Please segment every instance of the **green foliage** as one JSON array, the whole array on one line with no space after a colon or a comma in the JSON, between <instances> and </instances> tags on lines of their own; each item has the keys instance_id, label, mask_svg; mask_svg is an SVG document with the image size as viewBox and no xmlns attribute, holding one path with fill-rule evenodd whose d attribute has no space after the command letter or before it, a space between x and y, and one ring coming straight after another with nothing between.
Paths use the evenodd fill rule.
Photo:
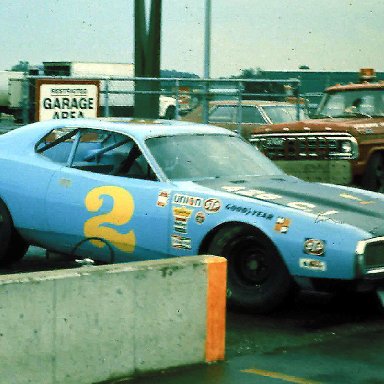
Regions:
<instances>
[{"instance_id":1,"label":"green foliage","mask_svg":"<svg viewBox=\"0 0 384 384\"><path fill-rule=\"evenodd\" d=\"M13 66L12 65L11 71L17 71L28 72L29 68L29 62L27 61L19 61L19 63Z\"/></svg>"}]
</instances>

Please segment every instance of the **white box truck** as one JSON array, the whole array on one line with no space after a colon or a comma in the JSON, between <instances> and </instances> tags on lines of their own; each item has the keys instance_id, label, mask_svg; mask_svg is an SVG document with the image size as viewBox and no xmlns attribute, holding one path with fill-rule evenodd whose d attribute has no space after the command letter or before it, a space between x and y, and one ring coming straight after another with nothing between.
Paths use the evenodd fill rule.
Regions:
<instances>
[{"instance_id":1,"label":"white box truck","mask_svg":"<svg viewBox=\"0 0 384 384\"><path fill-rule=\"evenodd\" d=\"M0 71L0 114L7 114L20 116L22 105L24 72L18 71Z\"/></svg>"}]
</instances>

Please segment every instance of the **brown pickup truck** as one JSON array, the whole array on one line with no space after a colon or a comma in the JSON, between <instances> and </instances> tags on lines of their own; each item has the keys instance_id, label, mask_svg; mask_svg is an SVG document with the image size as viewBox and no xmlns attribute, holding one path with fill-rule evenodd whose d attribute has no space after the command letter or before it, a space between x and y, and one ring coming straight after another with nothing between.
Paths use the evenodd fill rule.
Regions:
<instances>
[{"instance_id":1,"label":"brown pickup truck","mask_svg":"<svg viewBox=\"0 0 384 384\"><path fill-rule=\"evenodd\" d=\"M288 173L310 181L317 181L348 185L352 184L371 190L384 192L384 82L364 82L359 84L336 85L326 89L316 114L313 119L265 126L254 130L249 140Z\"/></svg>"}]
</instances>

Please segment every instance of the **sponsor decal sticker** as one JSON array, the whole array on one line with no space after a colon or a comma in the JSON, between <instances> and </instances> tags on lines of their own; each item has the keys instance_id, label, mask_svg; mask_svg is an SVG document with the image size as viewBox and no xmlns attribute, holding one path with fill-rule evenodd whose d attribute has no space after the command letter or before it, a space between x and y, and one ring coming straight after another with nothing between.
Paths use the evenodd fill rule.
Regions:
<instances>
[{"instance_id":1,"label":"sponsor decal sticker","mask_svg":"<svg viewBox=\"0 0 384 384\"><path fill-rule=\"evenodd\" d=\"M193 210L185 207L173 207L174 225L174 229L176 232L183 233L187 233L187 224L192 214Z\"/></svg>"},{"instance_id":2,"label":"sponsor decal sticker","mask_svg":"<svg viewBox=\"0 0 384 384\"><path fill-rule=\"evenodd\" d=\"M160 191L158 195L157 206L161 207L165 207L168 204L170 192L168 191Z\"/></svg>"},{"instance_id":3,"label":"sponsor decal sticker","mask_svg":"<svg viewBox=\"0 0 384 384\"><path fill-rule=\"evenodd\" d=\"M173 198L173 203L175 204L184 205L192 207L201 207L203 202L203 199L199 197L192 196L180 194L176 193Z\"/></svg>"},{"instance_id":4,"label":"sponsor decal sticker","mask_svg":"<svg viewBox=\"0 0 384 384\"><path fill-rule=\"evenodd\" d=\"M63 178L59 180L59 184L64 187L67 188L71 187L72 185L72 180L68 179L65 179Z\"/></svg>"},{"instance_id":5,"label":"sponsor decal sticker","mask_svg":"<svg viewBox=\"0 0 384 384\"><path fill-rule=\"evenodd\" d=\"M325 243L323 240L315 239L306 239L304 243L304 253L312 255L320 256L324 255L325 251Z\"/></svg>"},{"instance_id":6,"label":"sponsor decal sticker","mask_svg":"<svg viewBox=\"0 0 384 384\"><path fill-rule=\"evenodd\" d=\"M327 267L326 262L319 260L302 258L299 260L299 264L301 268L319 271L321 271L323 272L327 270Z\"/></svg>"},{"instance_id":7,"label":"sponsor decal sticker","mask_svg":"<svg viewBox=\"0 0 384 384\"><path fill-rule=\"evenodd\" d=\"M208 198L210 199L205 200L204 204L204 208L206 212L210 213L214 213L218 212L221 208L221 201L217 199L213 198Z\"/></svg>"},{"instance_id":8,"label":"sponsor decal sticker","mask_svg":"<svg viewBox=\"0 0 384 384\"><path fill-rule=\"evenodd\" d=\"M341 197L345 199L352 200L358 202L359 204L366 205L374 203L374 201L365 201L358 197L347 193L341 193L340 196Z\"/></svg>"},{"instance_id":9,"label":"sponsor decal sticker","mask_svg":"<svg viewBox=\"0 0 384 384\"><path fill-rule=\"evenodd\" d=\"M273 214L260 211L257 210L252 208L239 206L229 203L224 207L228 210L241 213L246 215L248 216L249 215L267 219L267 220L271 220L274 216Z\"/></svg>"},{"instance_id":10,"label":"sponsor decal sticker","mask_svg":"<svg viewBox=\"0 0 384 384\"><path fill-rule=\"evenodd\" d=\"M358 129L361 128L375 128L379 127L379 124L377 123L368 123L364 124L356 124L355 123L354 128ZM382 124L381 122L380 126Z\"/></svg>"},{"instance_id":11,"label":"sponsor decal sticker","mask_svg":"<svg viewBox=\"0 0 384 384\"><path fill-rule=\"evenodd\" d=\"M252 189L247 189L243 187L235 187L226 186L222 187L225 191L232 192L242 196L251 197L263 200L274 200L282 198L282 196L264 191L260 190Z\"/></svg>"},{"instance_id":12,"label":"sponsor decal sticker","mask_svg":"<svg viewBox=\"0 0 384 384\"><path fill-rule=\"evenodd\" d=\"M246 189L245 187L223 186L222 189L228 192L234 193L238 195L255 198L262 200L271 201L281 199L283 199L283 196L277 194L271 193L265 191L253 189ZM285 204L290 207L308 212L312 212L316 207L316 205L306 202L300 202L286 202Z\"/></svg>"},{"instance_id":13,"label":"sponsor decal sticker","mask_svg":"<svg viewBox=\"0 0 384 384\"><path fill-rule=\"evenodd\" d=\"M171 235L171 244L172 248L179 249L183 249L190 250L191 248L191 238L185 237L178 235Z\"/></svg>"},{"instance_id":14,"label":"sponsor decal sticker","mask_svg":"<svg viewBox=\"0 0 384 384\"><path fill-rule=\"evenodd\" d=\"M288 205L286 206L307 212L312 212L313 210L316 206L313 204L305 202L290 202L286 204Z\"/></svg>"},{"instance_id":15,"label":"sponsor decal sticker","mask_svg":"<svg viewBox=\"0 0 384 384\"><path fill-rule=\"evenodd\" d=\"M275 229L275 231L282 233L287 233L290 225L291 224L291 220L287 218L279 217L278 217L276 221L274 229Z\"/></svg>"},{"instance_id":16,"label":"sponsor decal sticker","mask_svg":"<svg viewBox=\"0 0 384 384\"><path fill-rule=\"evenodd\" d=\"M200 211L198 212L197 212L195 216L195 220L197 224L203 224L206 218L206 216L204 212Z\"/></svg>"}]
</instances>

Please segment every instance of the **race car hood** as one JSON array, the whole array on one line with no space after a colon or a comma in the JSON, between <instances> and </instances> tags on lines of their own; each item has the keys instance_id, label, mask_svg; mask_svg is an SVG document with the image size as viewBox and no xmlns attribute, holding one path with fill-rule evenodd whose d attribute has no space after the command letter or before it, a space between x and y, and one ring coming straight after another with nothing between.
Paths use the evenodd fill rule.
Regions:
<instances>
[{"instance_id":1,"label":"race car hood","mask_svg":"<svg viewBox=\"0 0 384 384\"><path fill-rule=\"evenodd\" d=\"M384 133L384 118L328 118L326 119L315 119L270 125L260 129L255 129L252 133L277 133L284 132L284 134L291 133L327 132L349 132L353 135L379 133Z\"/></svg>"},{"instance_id":2,"label":"race car hood","mask_svg":"<svg viewBox=\"0 0 384 384\"><path fill-rule=\"evenodd\" d=\"M294 177L284 175L271 177L250 177L239 179L233 178L224 179L220 178L201 181L196 182L201 186L218 191L224 191L261 201L268 201L272 203L297 209L311 214L318 220L333 220L337 222L348 224L370 233L374 236L384 236L384 196L382 195L354 188L339 187L334 185L304 182Z\"/></svg>"}]
</instances>

